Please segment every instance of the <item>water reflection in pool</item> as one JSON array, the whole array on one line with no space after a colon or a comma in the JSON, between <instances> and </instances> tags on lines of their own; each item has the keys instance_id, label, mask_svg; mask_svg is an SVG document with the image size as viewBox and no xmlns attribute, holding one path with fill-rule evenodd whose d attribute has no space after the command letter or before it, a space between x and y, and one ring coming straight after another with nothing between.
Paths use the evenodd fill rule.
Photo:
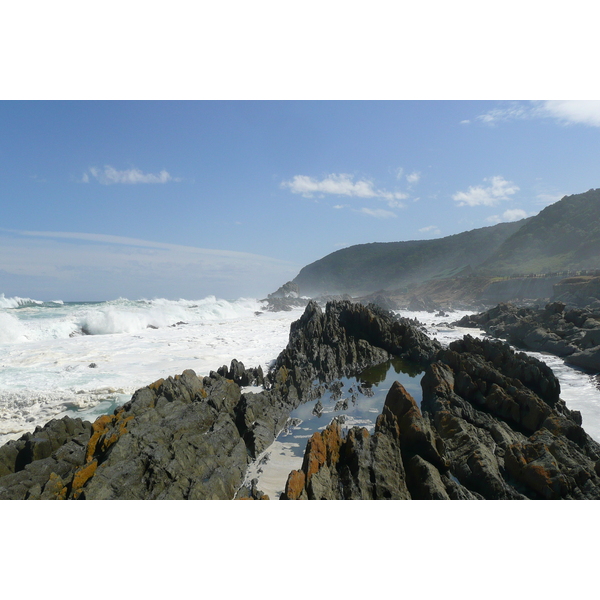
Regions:
<instances>
[{"instance_id":1,"label":"water reflection in pool","mask_svg":"<svg viewBox=\"0 0 600 600\"><path fill-rule=\"evenodd\" d=\"M365 427L372 432L377 418L381 412L388 392L394 381L399 381L420 405L422 397L420 382L421 372L419 368L398 358L389 362L366 369L358 377L346 378L334 382L328 386L328 391L318 399L301 405L291 413L287 428L278 437L249 467L246 475L248 483L256 478L258 488L268 495L271 499L277 499L284 490L288 475L292 470L301 468L307 440L317 431L323 430L336 415L344 421L342 426L345 431L355 425Z\"/></svg>"},{"instance_id":2,"label":"water reflection in pool","mask_svg":"<svg viewBox=\"0 0 600 600\"><path fill-rule=\"evenodd\" d=\"M342 379L330 384L327 392L318 399L301 405L291 413L287 428L279 435L278 440L287 444L295 456L302 457L308 439L317 431L322 430L337 416L342 422L343 431L355 426L365 427L372 432L377 417L381 412L388 392L394 381L399 381L413 397L419 406L421 402L420 369L414 365L400 359L395 359L386 363L368 368L356 377Z\"/></svg>"}]
</instances>

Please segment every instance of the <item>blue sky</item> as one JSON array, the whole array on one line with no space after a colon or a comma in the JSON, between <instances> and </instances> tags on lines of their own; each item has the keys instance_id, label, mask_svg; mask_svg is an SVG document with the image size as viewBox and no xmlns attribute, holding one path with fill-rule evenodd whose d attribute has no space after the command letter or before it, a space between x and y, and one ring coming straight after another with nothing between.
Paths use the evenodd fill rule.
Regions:
<instances>
[{"instance_id":1,"label":"blue sky","mask_svg":"<svg viewBox=\"0 0 600 600\"><path fill-rule=\"evenodd\" d=\"M173 1L168 11L107 0L102 10L69 2L3 7L0 44L4 57L0 103L0 294L44 299L83 300L152 297L178 298L263 296L296 275L302 267L342 247L362 243L435 238L532 215L564 196L599 186L600 103L593 101L563 101L559 98L595 98L595 20L580 18L584 3L574 0L571 11L539 11L534 3L506 1L502 11L466 0L453 3L428 2L392 10L389 3L373 1L366 12L359 4L308 1L302 8L261 0L251 4L233 1L190 9L189 4Z\"/></svg>"},{"instance_id":2,"label":"blue sky","mask_svg":"<svg viewBox=\"0 0 600 600\"><path fill-rule=\"evenodd\" d=\"M106 299L114 297L180 297L264 295L297 274L300 268L340 248L353 244L435 238L533 215L565 195L599 187L600 103L588 101L340 101L4 101L0 103L0 200L3 206L0 233L0 288L4 294L55 299Z\"/></svg>"}]
</instances>

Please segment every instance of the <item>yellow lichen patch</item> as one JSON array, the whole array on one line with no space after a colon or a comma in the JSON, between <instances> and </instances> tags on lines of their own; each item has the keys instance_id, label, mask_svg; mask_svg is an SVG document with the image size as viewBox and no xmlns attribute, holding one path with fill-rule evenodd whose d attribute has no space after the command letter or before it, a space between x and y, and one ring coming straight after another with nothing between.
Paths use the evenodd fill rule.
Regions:
<instances>
[{"instance_id":1,"label":"yellow lichen patch","mask_svg":"<svg viewBox=\"0 0 600 600\"><path fill-rule=\"evenodd\" d=\"M92 428L93 433L88 443L86 451L86 462L90 461L95 453L98 442L103 435L107 432L109 426L113 423L116 418L116 415L104 415L100 417L93 423Z\"/></svg>"},{"instance_id":2,"label":"yellow lichen patch","mask_svg":"<svg viewBox=\"0 0 600 600\"><path fill-rule=\"evenodd\" d=\"M288 369L284 366L282 366L277 373L276 378L276 382L277 382L284 385L287 380L288 376Z\"/></svg>"},{"instance_id":3,"label":"yellow lichen patch","mask_svg":"<svg viewBox=\"0 0 600 600\"><path fill-rule=\"evenodd\" d=\"M104 452L120 438L123 434L127 433L127 424L134 418L133 414L123 419L125 413L122 408L116 415L105 415L98 418L92 426L93 433L88 443L86 451L86 463L89 463L97 452Z\"/></svg>"},{"instance_id":4,"label":"yellow lichen patch","mask_svg":"<svg viewBox=\"0 0 600 600\"><path fill-rule=\"evenodd\" d=\"M44 494L52 494L52 498L60 500L66 499L67 495L67 488L64 484L61 477L57 473L52 472L49 477L48 481L44 488Z\"/></svg>"},{"instance_id":5,"label":"yellow lichen patch","mask_svg":"<svg viewBox=\"0 0 600 600\"><path fill-rule=\"evenodd\" d=\"M72 497L76 500L81 494L82 488L89 479L94 475L98 465L98 461L95 460L79 468L75 473L72 482Z\"/></svg>"},{"instance_id":6,"label":"yellow lichen patch","mask_svg":"<svg viewBox=\"0 0 600 600\"><path fill-rule=\"evenodd\" d=\"M118 414L115 424L109 436L108 431L105 431L104 435L97 445L97 449L102 452L104 452L111 446L118 441L119 438L127 432L127 423L135 417L132 415L122 420Z\"/></svg>"},{"instance_id":7,"label":"yellow lichen patch","mask_svg":"<svg viewBox=\"0 0 600 600\"><path fill-rule=\"evenodd\" d=\"M164 379L162 378L152 383L147 386L148 388L155 391L159 389L164 383Z\"/></svg>"}]
</instances>

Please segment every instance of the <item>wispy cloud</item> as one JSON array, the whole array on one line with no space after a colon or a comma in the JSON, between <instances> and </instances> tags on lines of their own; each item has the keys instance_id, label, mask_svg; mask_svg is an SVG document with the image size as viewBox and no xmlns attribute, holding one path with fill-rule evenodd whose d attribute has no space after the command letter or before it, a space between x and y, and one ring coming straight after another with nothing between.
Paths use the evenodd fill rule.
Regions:
<instances>
[{"instance_id":1,"label":"wispy cloud","mask_svg":"<svg viewBox=\"0 0 600 600\"><path fill-rule=\"evenodd\" d=\"M493 206L502 201L507 200L521 188L500 176L495 176L489 179L484 179L484 182L490 183L486 186L470 186L466 192L460 191L454 194L451 198L461 206Z\"/></svg>"},{"instance_id":2,"label":"wispy cloud","mask_svg":"<svg viewBox=\"0 0 600 600\"><path fill-rule=\"evenodd\" d=\"M496 215L488 217L487 221L492 223L509 222L517 221L529 217L526 211L522 209L508 209L501 215Z\"/></svg>"},{"instance_id":3,"label":"wispy cloud","mask_svg":"<svg viewBox=\"0 0 600 600\"><path fill-rule=\"evenodd\" d=\"M474 120L490 125L494 125L503 121L508 121L532 118L535 109L533 105L513 102L506 105L496 107L484 114L476 116Z\"/></svg>"},{"instance_id":4,"label":"wispy cloud","mask_svg":"<svg viewBox=\"0 0 600 600\"><path fill-rule=\"evenodd\" d=\"M549 101L512 102L500 104L484 114L476 116L473 120L489 125L496 125L502 122L518 120L541 119L552 119L564 125L579 124L596 127L600 127L600 101L594 100L553 100ZM461 124L469 124L471 120L463 120Z\"/></svg>"},{"instance_id":5,"label":"wispy cloud","mask_svg":"<svg viewBox=\"0 0 600 600\"><path fill-rule=\"evenodd\" d=\"M439 235L441 234L441 230L435 225L429 225L431 226L424 227L417 230L421 233L428 233L434 235Z\"/></svg>"},{"instance_id":6,"label":"wispy cloud","mask_svg":"<svg viewBox=\"0 0 600 600\"><path fill-rule=\"evenodd\" d=\"M83 174L82 181L88 184L92 178L104 185L119 184L163 184L172 181L181 181L177 178L173 178L166 170L161 170L158 174L146 173L134 168L125 170L118 170L107 164L102 170L96 167L91 167Z\"/></svg>"},{"instance_id":7,"label":"wispy cloud","mask_svg":"<svg viewBox=\"0 0 600 600\"><path fill-rule=\"evenodd\" d=\"M390 192L384 189L377 189L373 182L367 179L360 179L354 182L354 175L342 173L340 174L331 174L320 180L304 175L296 175L289 181L281 182L282 187L290 188L292 193L300 194L305 197L309 198L317 194L323 195L328 194L332 195L365 198L383 199L388 201L392 207L399 207L403 206L399 201L408 198L407 194L400 192Z\"/></svg>"},{"instance_id":8,"label":"wispy cloud","mask_svg":"<svg viewBox=\"0 0 600 600\"><path fill-rule=\"evenodd\" d=\"M406 178L409 184L414 184L418 183L421 177L420 171L419 173L415 171L406 176Z\"/></svg>"},{"instance_id":9,"label":"wispy cloud","mask_svg":"<svg viewBox=\"0 0 600 600\"><path fill-rule=\"evenodd\" d=\"M398 216L390 211L382 209L377 209L363 208L358 212L377 218L381 219L394 218Z\"/></svg>"},{"instance_id":10,"label":"wispy cloud","mask_svg":"<svg viewBox=\"0 0 600 600\"><path fill-rule=\"evenodd\" d=\"M227 298L245 296L262 297L280 285L281 281L291 279L298 271L298 265L279 259L248 253L217 250L156 242L141 239L99 234L64 232L12 231L0 229L0 285L3 277L11 278L23 288L43 279L45 287L44 295L65 299L107 299L125 296L130 298L151 297L179 297L193 299L212 294Z\"/></svg>"}]
</instances>

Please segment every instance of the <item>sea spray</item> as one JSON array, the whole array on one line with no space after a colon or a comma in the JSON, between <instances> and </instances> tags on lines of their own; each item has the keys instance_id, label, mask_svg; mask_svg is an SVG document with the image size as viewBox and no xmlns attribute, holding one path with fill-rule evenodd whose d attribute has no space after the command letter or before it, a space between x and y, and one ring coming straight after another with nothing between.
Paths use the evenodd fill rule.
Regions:
<instances>
[{"instance_id":1,"label":"sea spray","mask_svg":"<svg viewBox=\"0 0 600 600\"><path fill-rule=\"evenodd\" d=\"M0 310L0 444L64 414L90 419L105 411L112 412L115 403L124 404L134 391L160 378L174 375L191 368L203 376L236 358L250 367L262 366L265 371L288 342L290 323L301 315L303 309L271 314L259 300L246 298L230 301L212 296L197 300L174 300L160 299L131 301L123 298L107 302L91 303L31 303L27 306L11 300L10 307Z\"/></svg>"}]
</instances>

